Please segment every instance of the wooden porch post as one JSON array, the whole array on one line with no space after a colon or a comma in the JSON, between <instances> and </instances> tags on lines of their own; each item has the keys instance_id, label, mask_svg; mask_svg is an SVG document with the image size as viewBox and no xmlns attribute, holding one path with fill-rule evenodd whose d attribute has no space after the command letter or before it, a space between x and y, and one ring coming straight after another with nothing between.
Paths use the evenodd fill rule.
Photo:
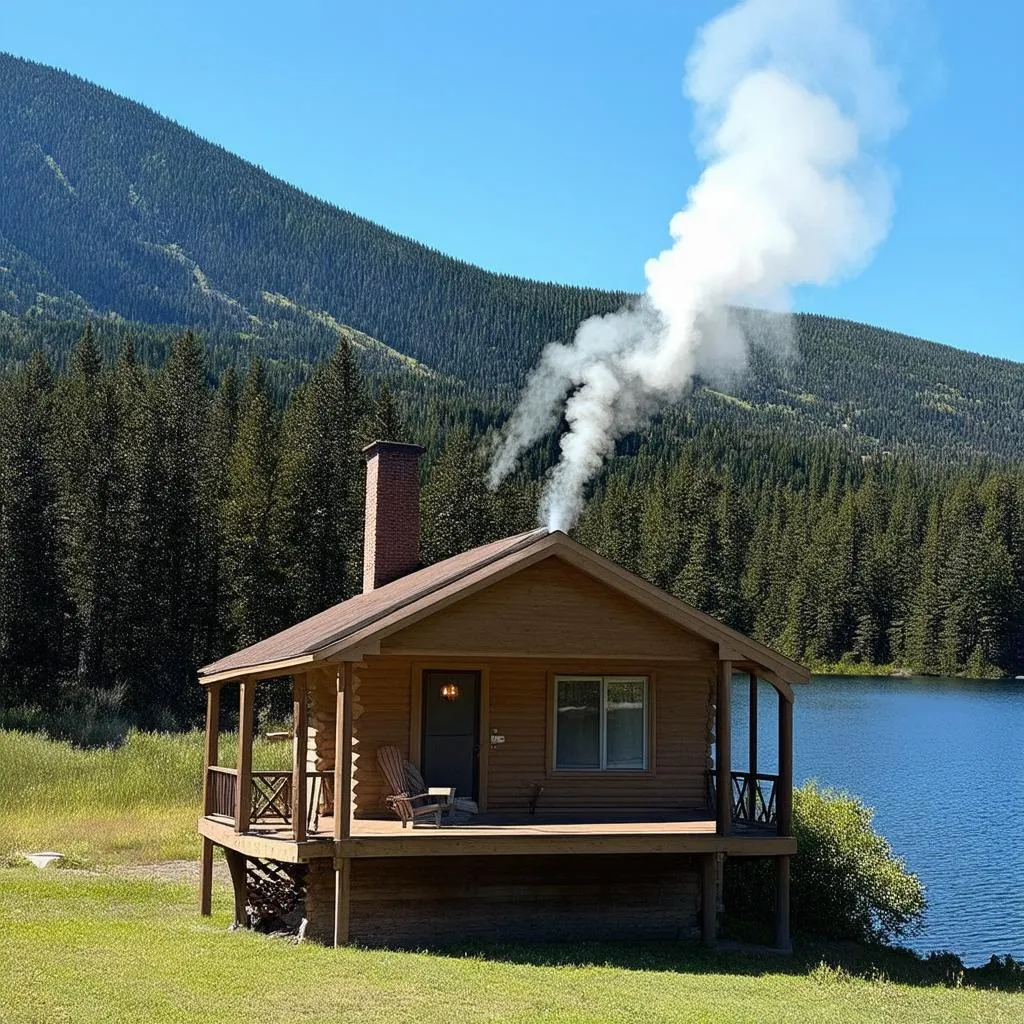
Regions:
<instances>
[{"instance_id":1,"label":"wooden porch post","mask_svg":"<svg viewBox=\"0 0 1024 1024\"><path fill-rule=\"evenodd\" d=\"M243 680L240 685L239 722L235 830L236 834L249 830L252 801L251 786L252 747L253 741L253 713L255 680Z\"/></svg>"},{"instance_id":2,"label":"wooden porch post","mask_svg":"<svg viewBox=\"0 0 1024 1024\"><path fill-rule=\"evenodd\" d=\"M731 743L731 694L732 662L728 660L720 660L716 699L716 798L717 834L726 835L731 834L732 822Z\"/></svg>"},{"instance_id":3,"label":"wooden porch post","mask_svg":"<svg viewBox=\"0 0 1024 1024\"><path fill-rule=\"evenodd\" d=\"M779 753L779 775L777 797L777 831L780 836L791 836L793 832L792 803L793 777L793 703L779 692L779 739L778 743Z\"/></svg>"},{"instance_id":4,"label":"wooden porch post","mask_svg":"<svg viewBox=\"0 0 1024 1024\"><path fill-rule=\"evenodd\" d=\"M778 949L787 951L791 950L790 926L790 856L775 857L776 887L775 930L775 945Z\"/></svg>"},{"instance_id":5,"label":"wooden porch post","mask_svg":"<svg viewBox=\"0 0 1024 1024\"><path fill-rule=\"evenodd\" d=\"M292 813L293 835L296 842L304 842L307 837L307 754L308 732L307 709L307 681L304 673L293 676L293 725L294 729L292 779Z\"/></svg>"},{"instance_id":6,"label":"wooden porch post","mask_svg":"<svg viewBox=\"0 0 1024 1024\"><path fill-rule=\"evenodd\" d=\"M755 672L750 672L749 677L749 721L748 752L748 771L750 778L748 785L748 809L749 819L752 823L756 821L757 811L757 784L756 777L758 770L758 678Z\"/></svg>"},{"instance_id":7,"label":"wooden porch post","mask_svg":"<svg viewBox=\"0 0 1024 1024\"><path fill-rule=\"evenodd\" d=\"M343 662L338 673L337 688L334 820L336 845L350 838L352 811L352 745L353 741L352 662ZM351 895L351 857L338 856L336 847L335 870L335 900L334 947L348 945Z\"/></svg>"},{"instance_id":8,"label":"wooden porch post","mask_svg":"<svg viewBox=\"0 0 1024 1024\"><path fill-rule=\"evenodd\" d=\"M340 842L349 838L351 833L352 732L352 662L343 662L339 669L337 679L334 817L335 841Z\"/></svg>"},{"instance_id":9,"label":"wooden porch post","mask_svg":"<svg viewBox=\"0 0 1024 1024\"><path fill-rule=\"evenodd\" d=\"M705 946L713 947L717 942L717 853L707 853L702 856L701 901L701 925L702 941Z\"/></svg>"},{"instance_id":10,"label":"wooden porch post","mask_svg":"<svg viewBox=\"0 0 1024 1024\"><path fill-rule=\"evenodd\" d=\"M207 707L204 754L203 794L202 811L204 817L211 812L212 790L210 779L210 768L218 763L220 698L221 684L210 684L207 689ZM213 842L204 837L202 843L199 868L199 894L200 912L202 916L211 916L212 903Z\"/></svg>"}]
</instances>

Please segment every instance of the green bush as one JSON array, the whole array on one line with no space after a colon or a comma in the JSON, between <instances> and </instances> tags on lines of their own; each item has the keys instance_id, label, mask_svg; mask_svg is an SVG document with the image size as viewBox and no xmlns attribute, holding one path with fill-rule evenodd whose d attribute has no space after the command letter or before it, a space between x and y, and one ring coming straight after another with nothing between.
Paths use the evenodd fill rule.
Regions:
<instances>
[{"instance_id":1,"label":"green bush","mask_svg":"<svg viewBox=\"0 0 1024 1024\"><path fill-rule=\"evenodd\" d=\"M926 904L923 885L872 826L874 812L858 798L834 790L822 789L812 782L794 791L793 814L798 850L791 863L791 923L793 932L819 938L865 942L886 942L920 931ZM725 908L728 916L769 922L774 908L774 878L772 861L727 860L725 879Z\"/></svg>"}]
</instances>

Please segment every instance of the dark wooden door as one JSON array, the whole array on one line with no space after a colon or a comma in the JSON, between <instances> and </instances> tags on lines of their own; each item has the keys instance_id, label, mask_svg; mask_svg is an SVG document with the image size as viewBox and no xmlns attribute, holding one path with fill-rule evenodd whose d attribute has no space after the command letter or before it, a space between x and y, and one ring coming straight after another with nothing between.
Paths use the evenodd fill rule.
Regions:
<instances>
[{"instance_id":1,"label":"dark wooden door","mask_svg":"<svg viewBox=\"0 0 1024 1024\"><path fill-rule=\"evenodd\" d=\"M479 732L479 704L480 676L478 672L429 670L423 674L423 706L422 773L428 786L454 786L458 796L478 798Z\"/></svg>"}]
</instances>

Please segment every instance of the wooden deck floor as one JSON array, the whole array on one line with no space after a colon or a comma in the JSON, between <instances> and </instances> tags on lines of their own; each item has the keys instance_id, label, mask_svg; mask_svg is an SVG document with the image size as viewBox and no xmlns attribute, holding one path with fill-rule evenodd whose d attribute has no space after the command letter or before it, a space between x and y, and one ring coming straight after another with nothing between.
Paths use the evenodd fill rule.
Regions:
<instances>
[{"instance_id":1,"label":"wooden deck floor","mask_svg":"<svg viewBox=\"0 0 1024 1024\"><path fill-rule=\"evenodd\" d=\"M253 856L297 862L323 856L364 857L590 853L680 853L721 852L733 855L771 856L795 853L795 841L762 829L738 829L732 836L717 836L715 822L702 814L687 815L678 812L671 815L645 814L642 821L635 815L602 814L600 821L540 816L535 818L483 815L466 824L447 825L439 829L430 824L404 828L398 820L353 820L350 838L334 846L332 818L320 818L317 833L297 845L289 828L273 823L255 824L246 835L236 835L228 819L204 818L199 821L199 831L213 841Z\"/></svg>"}]
</instances>

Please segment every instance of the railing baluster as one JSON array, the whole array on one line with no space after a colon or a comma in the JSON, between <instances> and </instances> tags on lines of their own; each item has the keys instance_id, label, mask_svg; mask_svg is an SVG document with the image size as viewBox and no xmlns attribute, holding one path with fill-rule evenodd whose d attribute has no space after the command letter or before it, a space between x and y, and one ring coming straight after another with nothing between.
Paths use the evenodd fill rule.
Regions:
<instances>
[{"instance_id":1,"label":"railing baluster","mask_svg":"<svg viewBox=\"0 0 1024 1024\"><path fill-rule=\"evenodd\" d=\"M756 773L732 772L731 777L732 813L734 822L753 825L775 826L777 819L777 794L778 776Z\"/></svg>"}]
</instances>

